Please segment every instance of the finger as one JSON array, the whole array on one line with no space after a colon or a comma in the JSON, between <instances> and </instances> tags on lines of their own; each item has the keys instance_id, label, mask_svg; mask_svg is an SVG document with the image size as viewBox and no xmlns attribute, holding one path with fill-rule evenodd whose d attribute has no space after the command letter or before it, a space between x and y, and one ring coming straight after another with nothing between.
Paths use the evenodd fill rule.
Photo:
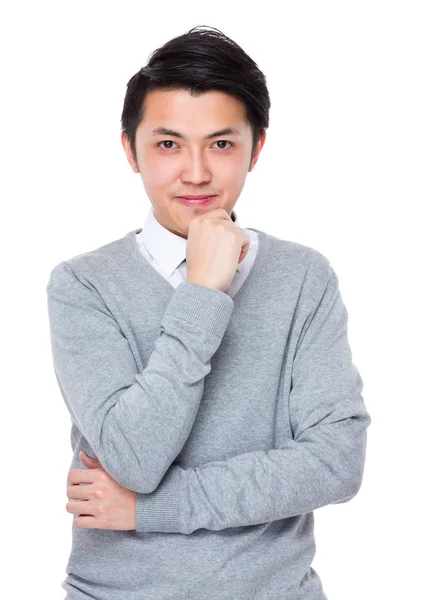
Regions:
<instances>
[{"instance_id":1,"label":"finger","mask_svg":"<svg viewBox=\"0 0 425 600\"><path fill-rule=\"evenodd\" d=\"M91 483L95 480L94 470L85 468L87 469L74 469L68 473L68 482L75 485L81 483Z\"/></svg>"},{"instance_id":2,"label":"finger","mask_svg":"<svg viewBox=\"0 0 425 600\"><path fill-rule=\"evenodd\" d=\"M65 507L67 511L72 514L93 516L92 513L93 512L92 507L93 505L88 501L83 501L73 500L75 501L70 501L66 503Z\"/></svg>"},{"instance_id":3,"label":"finger","mask_svg":"<svg viewBox=\"0 0 425 600\"><path fill-rule=\"evenodd\" d=\"M207 212L199 214L196 218L200 221L204 220L205 218L212 219L228 220L232 223L234 222L233 221L231 217L228 213L224 208L218 208Z\"/></svg>"},{"instance_id":4,"label":"finger","mask_svg":"<svg viewBox=\"0 0 425 600\"><path fill-rule=\"evenodd\" d=\"M82 461L84 461L83 460L91 463L94 464L100 465L100 462L98 458L89 456L82 451L80 451L79 455Z\"/></svg>"},{"instance_id":5,"label":"finger","mask_svg":"<svg viewBox=\"0 0 425 600\"><path fill-rule=\"evenodd\" d=\"M242 246L240 255L239 259L239 263L244 259L247 254L249 250L251 240L249 235L248 234L244 234L243 241L243 246Z\"/></svg>"},{"instance_id":6,"label":"finger","mask_svg":"<svg viewBox=\"0 0 425 600\"><path fill-rule=\"evenodd\" d=\"M72 485L68 487L66 491L67 493L67 497L71 499L88 500L92 489L92 484L87 485L83 484L79 485ZM86 488L90 488L89 490Z\"/></svg>"},{"instance_id":7,"label":"finger","mask_svg":"<svg viewBox=\"0 0 425 600\"><path fill-rule=\"evenodd\" d=\"M250 235L248 234L244 231L243 234L243 244L242 249L245 250L245 254L247 252L250 245L251 239Z\"/></svg>"},{"instance_id":8,"label":"finger","mask_svg":"<svg viewBox=\"0 0 425 600\"><path fill-rule=\"evenodd\" d=\"M75 525L80 528L102 528L96 517L92 516L80 515L74 519L74 525Z\"/></svg>"},{"instance_id":9,"label":"finger","mask_svg":"<svg viewBox=\"0 0 425 600\"><path fill-rule=\"evenodd\" d=\"M247 253L241 252L238 260L238 264L245 258L246 254Z\"/></svg>"}]
</instances>

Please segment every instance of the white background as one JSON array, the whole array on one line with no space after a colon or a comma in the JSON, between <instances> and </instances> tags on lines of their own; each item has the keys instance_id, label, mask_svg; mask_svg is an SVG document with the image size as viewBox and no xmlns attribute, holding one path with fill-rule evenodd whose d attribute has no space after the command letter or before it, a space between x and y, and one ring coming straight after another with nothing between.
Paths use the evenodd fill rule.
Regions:
<instances>
[{"instance_id":1,"label":"white background","mask_svg":"<svg viewBox=\"0 0 425 600\"><path fill-rule=\"evenodd\" d=\"M105 244L142 225L150 205L139 175L132 172L120 142L120 118L127 82L154 49L198 24L216 27L239 43L265 73L271 97L270 125L262 154L235 207L242 226L258 228L277 237L305 244L326 254L338 276L349 315L349 338L355 363L364 379L364 400L372 417L362 489L352 501L315 510L317 554L313 564L330 600L423 598L424 535L422 481L424 474L424 260L423 241L425 99L424 87L425 25L422 2L399 1L218 3L212 3L186 2L10 2L1 8L1 179L2 361L1 496L3 568L1 587L4 598L58 600L66 595L60 586L71 547L72 515L66 512L66 474L71 461L70 418L55 381L50 353L45 287L52 267L62 260Z\"/></svg>"}]
</instances>

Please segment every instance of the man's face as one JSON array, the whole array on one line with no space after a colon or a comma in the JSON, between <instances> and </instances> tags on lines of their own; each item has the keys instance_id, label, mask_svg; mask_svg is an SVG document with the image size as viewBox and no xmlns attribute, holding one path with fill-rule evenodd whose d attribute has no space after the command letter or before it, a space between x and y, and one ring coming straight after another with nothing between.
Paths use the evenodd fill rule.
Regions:
<instances>
[{"instance_id":1,"label":"man's face","mask_svg":"<svg viewBox=\"0 0 425 600\"><path fill-rule=\"evenodd\" d=\"M253 169L265 140L265 132L258 144L251 164L252 133L243 102L219 91L209 91L195 98L186 90L155 90L148 93L145 103L144 116L136 131L136 157L133 156L127 136L122 133L122 143L133 172L140 172L145 190L152 204L154 215L161 225L178 235L187 238L190 221L195 216L219 208L224 208L230 216L244 185L247 173ZM207 206L186 206L177 197L186 195L216 195ZM236 129L237 133L226 133L207 139L208 135L228 128ZM182 137L153 131L159 127L181 133Z\"/></svg>"}]
</instances>

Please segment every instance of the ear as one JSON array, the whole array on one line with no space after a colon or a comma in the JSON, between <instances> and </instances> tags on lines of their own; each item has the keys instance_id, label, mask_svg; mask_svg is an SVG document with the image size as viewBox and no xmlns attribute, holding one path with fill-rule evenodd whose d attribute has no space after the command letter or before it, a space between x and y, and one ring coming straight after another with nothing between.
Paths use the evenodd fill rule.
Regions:
<instances>
[{"instance_id":1,"label":"ear","mask_svg":"<svg viewBox=\"0 0 425 600\"><path fill-rule=\"evenodd\" d=\"M266 131L264 131L257 144L254 152L253 155L252 161L249 169L248 172L252 171L255 165L258 160L259 156L266 139Z\"/></svg>"},{"instance_id":2,"label":"ear","mask_svg":"<svg viewBox=\"0 0 425 600\"><path fill-rule=\"evenodd\" d=\"M137 163L135 159L132 151L130 142L126 133L122 131L121 136L121 142L123 146L128 161L132 169L135 173L139 173L139 169Z\"/></svg>"}]
</instances>

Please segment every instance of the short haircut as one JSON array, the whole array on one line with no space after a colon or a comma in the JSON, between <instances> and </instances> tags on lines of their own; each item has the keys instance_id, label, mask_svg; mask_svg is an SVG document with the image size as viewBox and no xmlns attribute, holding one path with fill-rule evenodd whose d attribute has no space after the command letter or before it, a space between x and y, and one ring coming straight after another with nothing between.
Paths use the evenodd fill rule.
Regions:
<instances>
[{"instance_id":1,"label":"short haircut","mask_svg":"<svg viewBox=\"0 0 425 600\"><path fill-rule=\"evenodd\" d=\"M269 112L271 104L265 76L256 64L239 45L217 29L206 26L197 26L182 35L172 39L156 50L149 57L148 63L128 80L121 118L121 129L127 135L134 157L136 157L135 139L137 127L143 119L145 98L151 90L188 90L195 98L204 92L216 90L231 95L243 103L246 109L246 115L251 127L253 141L251 160L256 146L261 136L269 125Z\"/></svg>"}]
</instances>

